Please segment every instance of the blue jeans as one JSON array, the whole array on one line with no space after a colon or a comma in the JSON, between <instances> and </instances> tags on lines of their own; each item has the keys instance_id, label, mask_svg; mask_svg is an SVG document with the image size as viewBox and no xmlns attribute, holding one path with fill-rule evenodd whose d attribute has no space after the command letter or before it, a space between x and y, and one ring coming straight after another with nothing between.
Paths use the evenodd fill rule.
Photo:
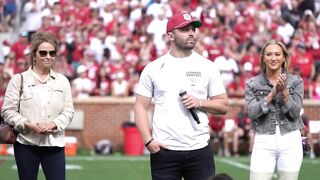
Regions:
<instances>
[{"instance_id":1,"label":"blue jeans","mask_svg":"<svg viewBox=\"0 0 320 180\"><path fill-rule=\"evenodd\" d=\"M45 147L25 145L16 142L14 145L14 154L20 180L37 180L38 173L40 162L42 167L46 180L65 180L65 156L64 147Z\"/></svg>"},{"instance_id":2,"label":"blue jeans","mask_svg":"<svg viewBox=\"0 0 320 180\"><path fill-rule=\"evenodd\" d=\"M158 152L154 154L151 154L150 158L152 178L154 180L181 180L182 176L186 180L205 180L209 177L215 175L215 166L214 162L213 151L209 145L201 149L188 151L177 151L162 149Z\"/></svg>"}]
</instances>

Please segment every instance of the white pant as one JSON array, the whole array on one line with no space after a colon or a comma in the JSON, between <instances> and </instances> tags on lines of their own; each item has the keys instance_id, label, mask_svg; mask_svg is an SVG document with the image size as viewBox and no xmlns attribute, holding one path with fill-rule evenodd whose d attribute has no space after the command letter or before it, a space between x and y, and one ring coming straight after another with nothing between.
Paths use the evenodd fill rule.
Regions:
<instances>
[{"instance_id":1,"label":"white pant","mask_svg":"<svg viewBox=\"0 0 320 180\"><path fill-rule=\"evenodd\" d=\"M277 166L277 172L281 172L296 173L298 175L302 162L303 157L303 153L301 139L301 134L299 130L294 131L284 135L281 135L278 125L276 129L276 134L272 135L256 134L255 136L252 154L250 162L250 170L251 174L250 177L254 173L262 174L266 173L272 175Z\"/></svg>"}]
</instances>

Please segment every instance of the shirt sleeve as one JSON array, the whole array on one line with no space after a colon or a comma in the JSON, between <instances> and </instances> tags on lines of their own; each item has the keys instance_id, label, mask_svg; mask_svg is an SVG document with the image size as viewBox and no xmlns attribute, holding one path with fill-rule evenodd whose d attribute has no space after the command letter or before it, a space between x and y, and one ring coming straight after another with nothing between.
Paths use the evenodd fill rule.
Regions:
<instances>
[{"instance_id":1,"label":"shirt sleeve","mask_svg":"<svg viewBox=\"0 0 320 180\"><path fill-rule=\"evenodd\" d=\"M19 112L19 107L20 93L19 95L21 81L20 74L15 74L11 79L8 84L6 91L4 100L3 105L1 109L1 114L4 120L4 121L13 126L16 131L21 132L25 131L25 129L24 122L28 120L26 118L21 116Z\"/></svg>"},{"instance_id":2,"label":"shirt sleeve","mask_svg":"<svg viewBox=\"0 0 320 180\"><path fill-rule=\"evenodd\" d=\"M253 88L254 84L254 80L251 79L246 82L245 93L245 97L247 104L248 108L248 114L251 119L256 119L261 116L261 115L266 114L270 111L270 108L265 98L258 100L257 99L254 93Z\"/></svg>"},{"instance_id":3,"label":"shirt sleeve","mask_svg":"<svg viewBox=\"0 0 320 180\"><path fill-rule=\"evenodd\" d=\"M299 77L296 78L298 79L294 81L292 87L288 87L292 89L290 90L289 88L289 95L288 100L286 103L282 103L284 104L281 108L282 113L286 115L288 119L296 119L300 116L300 112L302 108L303 104L303 99L304 89L303 80Z\"/></svg>"},{"instance_id":4,"label":"shirt sleeve","mask_svg":"<svg viewBox=\"0 0 320 180\"><path fill-rule=\"evenodd\" d=\"M148 97L152 97L153 95L153 88L151 74L152 71L150 66L147 65L144 69L140 76L140 77L137 90L136 93L143 96Z\"/></svg>"},{"instance_id":5,"label":"shirt sleeve","mask_svg":"<svg viewBox=\"0 0 320 180\"><path fill-rule=\"evenodd\" d=\"M225 94L226 92L222 79L221 75L219 71L213 63L212 64L212 68L211 66L209 73L210 71L209 78L210 78L208 90L209 91L208 93L209 97L216 96L216 95Z\"/></svg>"}]
</instances>

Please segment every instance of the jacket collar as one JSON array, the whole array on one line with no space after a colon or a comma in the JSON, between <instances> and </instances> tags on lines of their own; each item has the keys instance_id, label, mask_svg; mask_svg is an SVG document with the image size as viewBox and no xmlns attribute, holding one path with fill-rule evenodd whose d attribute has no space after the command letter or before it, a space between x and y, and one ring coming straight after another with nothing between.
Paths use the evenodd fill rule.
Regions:
<instances>
[{"instance_id":1,"label":"jacket collar","mask_svg":"<svg viewBox=\"0 0 320 180\"><path fill-rule=\"evenodd\" d=\"M261 75L260 82L262 85L268 85L272 86L272 85L268 79L266 73L265 72L261 72L260 77ZM288 77L288 71L287 71L283 69L282 68L282 73L286 74L286 77Z\"/></svg>"},{"instance_id":2,"label":"jacket collar","mask_svg":"<svg viewBox=\"0 0 320 180\"><path fill-rule=\"evenodd\" d=\"M36 84L34 79L33 76L31 66L28 70L23 73L24 76L26 76L25 80L27 84L32 86ZM53 79L53 80L57 78L57 73L51 69L49 73L49 79Z\"/></svg>"}]
</instances>

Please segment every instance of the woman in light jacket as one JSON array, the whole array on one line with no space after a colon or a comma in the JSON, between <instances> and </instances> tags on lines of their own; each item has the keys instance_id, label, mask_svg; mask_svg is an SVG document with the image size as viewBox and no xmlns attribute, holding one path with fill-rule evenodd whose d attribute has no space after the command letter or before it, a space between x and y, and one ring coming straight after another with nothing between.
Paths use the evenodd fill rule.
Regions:
<instances>
[{"instance_id":1,"label":"woman in light jacket","mask_svg":"<svg viewBox=\"0 0 320 180\"><path fill-rule=\"evenodd\" d=\"M74 112L70 84L67 78L62 74L55 72L53 68L58 49L58 42L56 38L53 34L40 32L33 35L30 52L31 67L26 71L21 74L23 77L23 94L19 96L20 85L22 80L20 74L15 74L10 81L7 88L2 109L2 115L5 121L14 126L14 128L18 133L17 141L14 145L14 153L20 180L36 180L40 163L46 178L47 179L54 179L65 180L64 130L72 120Z\"/></svg>"},{"instance_id":2,"label":"woman in light jacket","mask_svg":"<svg viewBox=\"0 0 320 180\"><path fill-rule=\"evenodd\" d=\"M253 120L252 123L255 134L253 149L250 164L250 180L271 180L275 168L277 168L277 178L283 180L297 180L298 178L303 156L300 129L304 127L300 114L303 103L303 95L304 89L303 84L303 80L298 76L293 75L288 73L289 61L289 54L285 46L280 42L275 40L271 40L264 45L260 54L260 61L261 73L253 78L249 79L246 83L245 95L249 117Z\"/></svg>"}]
</instances>

